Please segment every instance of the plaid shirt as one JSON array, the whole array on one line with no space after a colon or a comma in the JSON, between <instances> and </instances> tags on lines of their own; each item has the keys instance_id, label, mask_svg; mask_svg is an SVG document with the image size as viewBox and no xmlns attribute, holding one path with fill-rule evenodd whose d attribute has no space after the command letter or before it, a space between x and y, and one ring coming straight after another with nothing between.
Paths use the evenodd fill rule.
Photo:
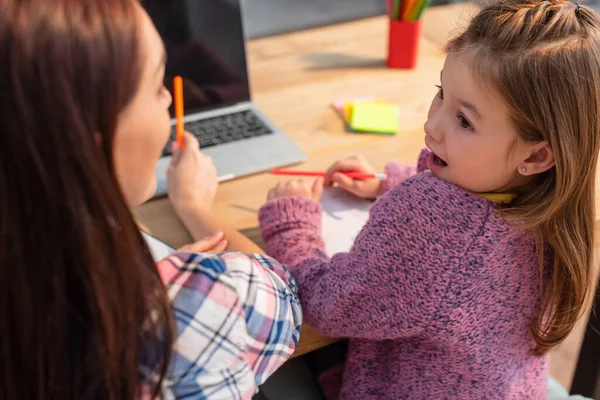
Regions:
<instances>
[{"instance_id":1,"label":"plaid shirt","mask_svg":"<svg viewBox=\"0 0 600 400\"><path fill-rule=\"evenodd\" d=\"M297 286L288 269L271 258L234 252L228 252L217 255L186 253L176 253L157 263L159 272L167 287L177 325L176 339L171 367L164 386L164 399L251 399L261 384L291 356L298 342L302 316L297 294Z\"/></svg>"}]
</instances>

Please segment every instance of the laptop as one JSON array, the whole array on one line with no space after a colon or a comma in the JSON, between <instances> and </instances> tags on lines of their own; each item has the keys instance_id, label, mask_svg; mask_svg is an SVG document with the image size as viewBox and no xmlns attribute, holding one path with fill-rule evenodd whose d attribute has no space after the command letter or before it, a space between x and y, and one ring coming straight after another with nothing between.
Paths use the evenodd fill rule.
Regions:
<instances>
[{"instance_id":1,"label":"laptop","mask_svg":"<svg viewBox=\"0 0 600 400\"><path fill-rule=\"evenodd\" d=\"M185 121L185 129L197 137L203 152L212 157L220 182L281 166L297 163L307 159L303 151L252 102L246 60L244 33L240 0L146 0L141 3L152 19L164 42L168 56L165 77L165 86L173 93L173 78L178 75L183 78ZM165 195L167 190L166 173L171 157L170 146L175 137L174 109L172 104L170 111L173 119L171 136L157 165L156 174L158 184L155 197Z\"/></svg>"}]
</instances>

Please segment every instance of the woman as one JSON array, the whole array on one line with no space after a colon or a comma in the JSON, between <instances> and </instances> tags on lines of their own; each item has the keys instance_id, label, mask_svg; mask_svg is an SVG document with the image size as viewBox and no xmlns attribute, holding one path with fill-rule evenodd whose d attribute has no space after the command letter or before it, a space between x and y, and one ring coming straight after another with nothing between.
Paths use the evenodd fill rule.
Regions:
<instances>
[{"instance_id":1,"label":"woman","mask_svg":"<svg viewBox=\"0 0 600 400\"><path fill-rule=\"evenodd\" d=\"M251 398L259 384L289 357L297 343L301 316L293 280L286 269L272 259L235 253L216 254L176 253L156 266L129 210L149 198L155 189L154 167L170 132L170 95L163 85L165 53L161 40L145 12L135 0L24 0L19 2L0 0L0 153L0 289L1 350L0 399L131 399L143 397L189 398ZM177 149L169 174L169 195L177 211L196 238L223 229L227 244L220 235L193 245L191 249L224 248L259 253L255 245L208 213L216 187L215 171L209 159L200 153L196 139L187 134L183 151Z\"/></svg>"}]
</instances>

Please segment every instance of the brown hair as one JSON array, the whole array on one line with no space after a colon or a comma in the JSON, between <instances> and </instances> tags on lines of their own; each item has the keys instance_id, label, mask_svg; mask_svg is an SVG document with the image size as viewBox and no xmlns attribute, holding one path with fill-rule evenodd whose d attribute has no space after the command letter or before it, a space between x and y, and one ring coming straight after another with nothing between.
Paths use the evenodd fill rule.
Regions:
<instances>
[{"instance_id":1,"label":"brown hair","mask_svg":"<svg viewBox=\"0 0 600 400\"><path fill-rule=\"evenodd\" d=\"M464 33L451 41L448 47L450 52L468 54L475 75L494 89L505 99L511 118L521 139L527 142L547 141L553 151L556 163L552 169L535 177L531 183L521 189L517 201L501 212L510 224L536 232L541 268L540 273L543 299L541 313L532 323L531 331L536 343L536 352L544 353L567 337L589 300L593 275L592 261L594 241L595 201L595 174L600 141L600 19L591 9L562 0L530 1L501 0L482 9L474 18ZM544 254L554 261L544 272Z\"/></svg>"},{"instance_id":2,"label":"brown hair","mask_svg":"<svg viewBox=\"0 0 600 400\"><path fill-rule=\"evenodd\" d=\"M167 296L153 261L118 185L113 162L113 144L118 115L136 93L141 68L135 0L26 0L0 2L0 176L0 352L0 399L132 399L140 396L144 379L140 370L141 361L150 366L153 376L164 377L169 359L173 333ZM159 395L160 381L154 381L154 395Z\"/></svg>"}]
</instances>

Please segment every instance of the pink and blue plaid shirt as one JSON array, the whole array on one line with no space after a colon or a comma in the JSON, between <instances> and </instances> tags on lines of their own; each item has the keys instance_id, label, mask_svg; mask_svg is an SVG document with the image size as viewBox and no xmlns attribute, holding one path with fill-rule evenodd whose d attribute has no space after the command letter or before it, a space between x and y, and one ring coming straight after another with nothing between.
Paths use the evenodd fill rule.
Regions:
<instances>
[{"instance_id":1,"label":"pink and blue plaid shirt","mask_svg":"<svg viewBox=\"0 0 600 400\"><path fill-rule=\"evenodd\" d=\"M176 338L170 371L163 386L165 399L193 399L197 400L238 399L251 399L258 387L289 358L294 351L298 342L302 316L297 294L297 286L288 269L271 258L234 252L215 254L176 253L157 263L157 268L167 288L177 326Z\"/></svg>"}]
</instances>

